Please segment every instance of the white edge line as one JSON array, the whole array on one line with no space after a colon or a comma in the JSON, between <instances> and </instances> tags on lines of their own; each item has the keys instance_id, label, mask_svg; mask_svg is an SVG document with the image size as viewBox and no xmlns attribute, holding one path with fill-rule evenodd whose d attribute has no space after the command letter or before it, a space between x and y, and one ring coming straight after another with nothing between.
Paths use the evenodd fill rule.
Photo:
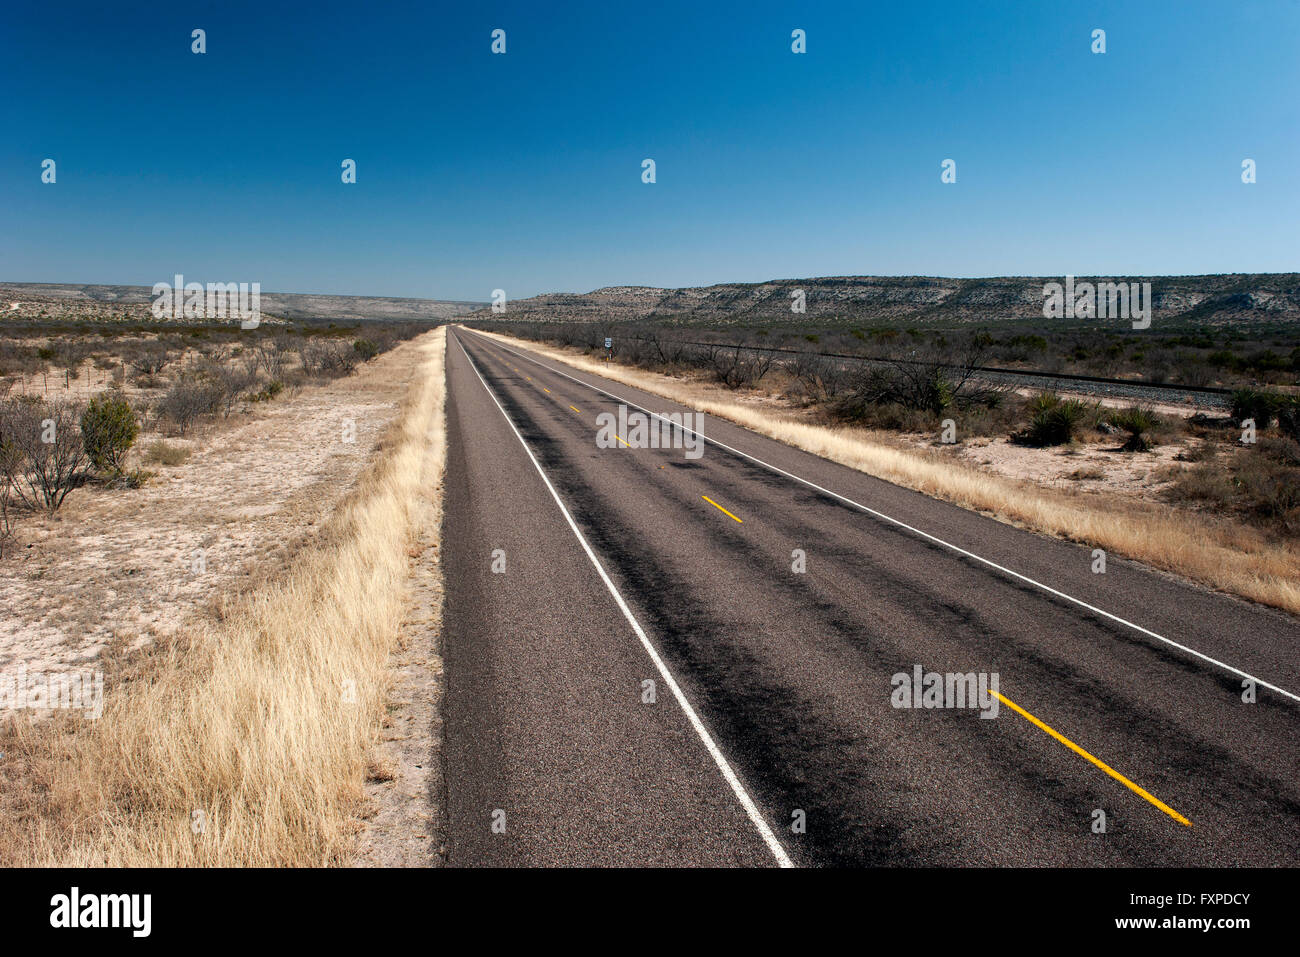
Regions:
<instances>
[{"instance_id":1,"label":"white edge line","mask_svg":"<svg viewBox=\"0 0 1300 957\"><path fill-rule=\"evenodd\" d=\"M748 460L951 550L1136 631L1295 701L1300 703L1300 695L1263 680L1187 646L1158 634L1142 626L1076 598L1029 577L955 545L876 510L793 474L715 439L680 425L676 426L686 431ZM547 365L496 341L497 346L560 375L666 422L663 416L637 404Z\"/></svg>"},{"instance_id":2,"label":"white edge line","mask_svg":"<svg viewBox=\"0 0 1300 957\"><path fill-rule=\"evenodd\" d=\"M462 344L457 340L473 370L523 447L581 546L678 703L780 867L789 869L795 865L761 814L757 806L700 719L590 546L539 463Z\"/></svg>"}]
</instances>

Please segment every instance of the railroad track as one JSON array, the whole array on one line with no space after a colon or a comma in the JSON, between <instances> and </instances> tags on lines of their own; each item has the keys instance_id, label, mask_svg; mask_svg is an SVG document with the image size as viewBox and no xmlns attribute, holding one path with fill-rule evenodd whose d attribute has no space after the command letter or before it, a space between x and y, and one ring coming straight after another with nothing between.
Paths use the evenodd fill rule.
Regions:
<instances>
[{"instance_id":1,"label":"railroad track","mask_svg":"<svg viewBox=\"0 0 1300 957\"><path fill-rule=\"evenodd\" d=\"M1193 405L1206 408L1227 409L1231 404L1232 389L1161 382L1139 382L1132 380L1034 370L1011 369L1002 367L974 366L974 370L982 380L1046 389L1063 390L1101 396ZM776 347L765 347L673 339L661 342L709 348L713 347L738 348L748 351L794 355L812 355L831 359L886 364L898 363L919 364L919 360L912 360L877 356L816 352ZM652 341L638 336L632 338L639 341Z\"/></svg>"}]
</instances>

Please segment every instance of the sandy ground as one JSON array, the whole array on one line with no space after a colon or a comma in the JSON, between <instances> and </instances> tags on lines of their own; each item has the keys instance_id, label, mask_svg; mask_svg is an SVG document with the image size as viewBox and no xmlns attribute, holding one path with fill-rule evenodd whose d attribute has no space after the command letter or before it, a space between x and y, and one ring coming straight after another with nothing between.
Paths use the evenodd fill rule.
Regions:
<instances>
[{"instance_id":1,"label":"sandy ground","mask_svg":"<svg viewBox=\"0 0 1300 957\"><path fill-rule=\"evenodd\" d=\"M1116 438L1100 444L1077 443L1072 446L1053 449L1035 449L1016 445L1004 438L991 439L979 438L956 447L956 454L982 468L1006 477L1029 481L1048 487L1071 487L1139 500L1156 501L1159 492L1169 486L1167 466L1176 464L1175 457L1196 442L1157 446L1146 453L1126 453L1119 450L1120 440ZM929 446L933 437L914 436L915 444Z\"/></svg>"},{"instance_id":2,"label":"sandy ground","mask_svg":"<svg viewBox=\"0 0 1300 957\"><path fill-rule=\"evenodd\" d=\"M179 444L193 445L193 455L180 467L148 466L156 475L139 490L111 490L91 485L74 491L53 519L27 515L18 521L18 544L0 563L0 671L25 664L29 672L83 668L112 643L132 648L180 628L188 615L202 608L211 611L221 598L275 574L355 482L405 393L418 358L413 347L404 344L361 367L353 376L318 386L309 386L221 422ZM136 449L143 449L156 435L141 434ZM345 425L355 423L355 441L346 441Z\"/></svg>"},{"instance_id":3,"label":"sandy ground","mask_svg":"<svg viewBox=\"0 0 1300 957\"><path fill-rule=\"evenodd\" d=\"M1183 463L1177 458L1204 443L1201 439L1187 437L1157 445L1145 453L1127 453L1119 450L1125 436L1117 434L1098 441L1077 441L1065 447L1038 448L1016 445L1007 436L970 438L951 445L940 444L933 433L907 433L861 428L852 428L871 441L896 448L949 454L990 473L1051 488L1077 489L1140 502L1163 502L1159 494L1171 485L1169 466L1180 467ZM822 421L815 408L801 408L778 391L750 390L729 391L710 383L685 378L696 388L703 388L710 398L756 408L768 408L815 424ZM1165 416L1186 418L1203 410L1187 404L1157 403L1144 405ZM1106 399L1080 394L1074 398L1118 408L1134 404L1128 400ZM1034 390L1016 390L1020 396L1032 395Z\"/></svg>"}]
</instances>

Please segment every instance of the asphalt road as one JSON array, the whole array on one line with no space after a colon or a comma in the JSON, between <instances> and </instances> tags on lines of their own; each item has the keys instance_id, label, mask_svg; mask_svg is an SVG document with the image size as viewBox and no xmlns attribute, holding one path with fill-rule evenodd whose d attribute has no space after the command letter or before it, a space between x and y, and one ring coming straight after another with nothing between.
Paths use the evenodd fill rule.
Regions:
<instances>
[{"instance_id":1,"label":"asphalt road","mask_svg":"<svg viewBox=\"0 0 1300 957\"><path fill-rule=\"evenodd\" d=\"M711 418L701 430L711 440L697 459L680 449L597 447L597 415L630 403L663 414L686 411L665 400L453 328L447 350L449 452L444 533L446 846L449 865L1295 865L1300 862L1300 701L1300 621L1109 557L1105 574L1094 574L1091 550L1031 534L878 480ZM895 708L893 675L926 672L998 675L997 717L983 718L979 707ZM1255 703L1242 702L1243 673L1262 682Z\"/></svg>"}]
</instances>

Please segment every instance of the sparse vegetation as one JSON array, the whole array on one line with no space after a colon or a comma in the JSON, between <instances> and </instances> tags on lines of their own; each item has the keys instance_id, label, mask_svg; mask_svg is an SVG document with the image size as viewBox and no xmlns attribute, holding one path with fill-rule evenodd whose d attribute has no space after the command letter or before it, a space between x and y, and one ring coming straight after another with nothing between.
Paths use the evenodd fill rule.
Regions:
<instances>
[{"instance_id":1,"label":"sparse vegetation","mask_svg":"<svg viewBox=\"0 0 1300 957\"><path fill-rule=\"evenodd\" d=\"M1055 393L1047 392L1031 399L1026 404L1026 410L1030 417L1029 426L1013 435L1013 440L1020 444L1038 447L1056 446L1071 442L1080 430L1089 425L1094 427L1100 414L1100 406L1075 399L1064 399Z\"/></svg>"},{"instance_id":2,"label":"sparse vegetation","mask_svg":"<svg viewBox=\"0 0 1300 957\"><path fill-rule=\"evenodd\" d=\"M429 439L442 431L444 335L424 346L407 401L382 443L383 453L366 469L319 539L296 556L286 575L226 604L218 618L199 620L172 638L120 662L98 722L57 715L43 722L23 717L0 729L7 770L22 768L0 796L0 856L6 864L70 866L328 866L348 863L366 780L377 764L373 749L384 714L389 662L403 617L413 532L424 513L421 498L438 485L444 446ZM194 809L203 808L212 826L196 834L189 828ZM355 705L337 706L345 681L355 690Z\"/></svg>"},{"instance_id":3,"label":"sparse vegetation","mask_svg":"<svg viewBox=\"0 0 1300 957\"><path fill-rule=\"evenodd\" d=\"M162 439L158 439L151 443L144 451L143 460L148 464L176 467L185 463L191 455L191 449L180 445L174 445Z\"/></svg>"},{"instance_id":4,"label":"sparse vegetation","mask_svg":"<svg viewBox=\"0 0 1300 957\"><path fill-rule=\"evenodd\" d=\"M1247 420L1254 420L1257 430L1269 427L1284 403L1284 397L1270 391L1250 388L1236 390L1232 396L1231 410L1234 420L1239 424Z\"/></svg>"},{"instance_id":5,"label":"sparse vegetation","mask_svg":"<svg viewBox=\"0 0 1300 957\"><path fill-rule=\"evenodd\" d=\"M188 326L161 325L124 317L108 326L62 320L43 310L34 317L18 321L0 318L0 525L0 557L7 553L16 519L23 511L55 512L93 468L107 489L137 488L149 479L150 472L126 467L137 435L160 429L185 437L199 426L249 410L254 403L273 401L298 384L349 375L365 361L428 329L424 323L396 323L374 328L359 339L356 326L276 324L247 331L227 322ZM164 453L165 443L156 440L143 454L146 464L178 464L189 452L181 448ZM42 430L33 428L51 419L56 441L40 442Z\"/></svg>"}]
</instances>

